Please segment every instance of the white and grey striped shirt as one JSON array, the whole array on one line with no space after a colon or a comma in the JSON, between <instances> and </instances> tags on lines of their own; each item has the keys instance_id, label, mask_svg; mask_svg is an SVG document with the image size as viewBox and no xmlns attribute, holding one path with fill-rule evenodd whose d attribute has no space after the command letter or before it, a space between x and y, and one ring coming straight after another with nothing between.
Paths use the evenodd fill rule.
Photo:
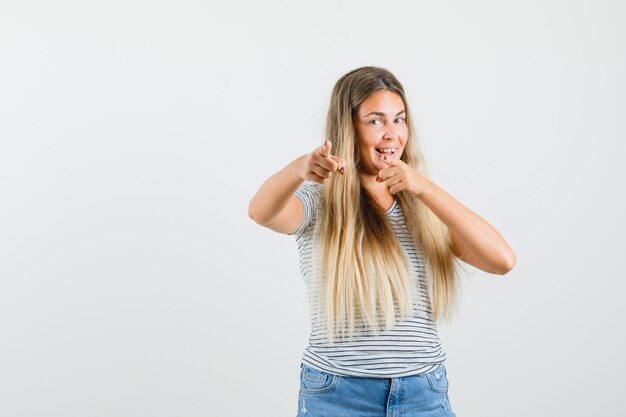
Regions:
<instances>
[{"instance_id":1,"label":"white and grey striped shirt","mask_svg":"<svg viewBox=\"0 0 626 417\"><path fill-rule=\"evenodd\" d=\"M408 255L412 269L412 275L418 279L418 293L412 292L414 305L412 316L397 323L392 329L379 331L378 335L361 333L350 341L340 341L330 345L325 336L325 328L320 320L321 316L316 313L318 298L315 290L320 281L319 265L314 265L313 256L318 247L314 243L314 229L321 193L323 186L314 182L304 181L295 194L302 202L304 209L304 219L295 234L300 260L300 266L308 297L311 325L309 340L301 361L308 366L337 375L382 378L390 378L421 374L437 369L446 360L446 354L442 349L435 324L432 318L431 304L428 295L423 252L415 247L406 225L402 209L397 199L386 213L397 237Z\"/></svg>"}]
</instances>

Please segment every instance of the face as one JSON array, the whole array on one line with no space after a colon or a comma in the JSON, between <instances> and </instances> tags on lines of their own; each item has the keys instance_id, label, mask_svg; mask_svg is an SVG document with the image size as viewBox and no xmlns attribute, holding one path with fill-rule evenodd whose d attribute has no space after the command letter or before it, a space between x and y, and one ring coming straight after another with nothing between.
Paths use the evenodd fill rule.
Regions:
<instances>
[{"instance_id":1,"label":"face","mask_svg":"<svg viewBox=\"0 0 626 417\"><path fill-rule=\"evenodd\" d=\"M393 92L385 90L380 90L373 93L362 103L353 118L353 122L357 137L357 147L360 157L361 173L367 175L377 175L380 170L385 168L389 165L382 159L383 155L387 155L387 160L400 158L406 144L408 133L405 117L406 117L405 107L401 96Z\"/></svg>"}]
</instances>

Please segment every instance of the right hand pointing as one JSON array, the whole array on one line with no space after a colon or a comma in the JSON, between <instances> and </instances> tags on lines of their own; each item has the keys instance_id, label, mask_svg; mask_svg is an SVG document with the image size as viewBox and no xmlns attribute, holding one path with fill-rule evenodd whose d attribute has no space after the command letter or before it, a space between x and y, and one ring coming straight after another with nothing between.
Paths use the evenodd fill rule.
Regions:
<instances>
[{"instance_id":1,"label":"right hand pointing","mask_svg":"<svg viewBox=\"0 0 626 417\"><path fill-rule=\"evenodd\" d=\"M329 178L336 172L343 175L346 165L345 160L330 154L332 144L328 139L324 145L315 149L314 151L307 155L305 159L303 171L301 175L302 179L322 184L326 183Z\"/></svg>"}]
</instances>

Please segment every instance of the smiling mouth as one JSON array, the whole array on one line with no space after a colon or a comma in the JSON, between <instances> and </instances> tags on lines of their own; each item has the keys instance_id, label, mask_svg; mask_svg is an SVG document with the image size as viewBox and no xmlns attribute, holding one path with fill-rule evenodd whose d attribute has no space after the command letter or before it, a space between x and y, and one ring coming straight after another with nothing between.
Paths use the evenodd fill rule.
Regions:
<instances>
[{"instance_id":1,"label":"smiling mouth","mask_svg":"<svg viewBox=\"0 0 626 417\"><path fill-rule=\"evenodd\" d=\"M382 158L382 156L386 155L389 156L395 155L396 151L397 153L397 148L375 148L376 153Z\"/></svg>"}]
</instances>

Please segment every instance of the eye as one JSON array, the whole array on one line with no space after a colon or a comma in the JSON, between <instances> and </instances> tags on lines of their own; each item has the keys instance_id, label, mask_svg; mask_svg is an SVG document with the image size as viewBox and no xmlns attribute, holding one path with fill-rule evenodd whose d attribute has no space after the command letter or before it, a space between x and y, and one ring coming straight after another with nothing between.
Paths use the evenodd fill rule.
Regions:
<instances>
[{"instance_id":1,"label":"eye","mask_svg":"<svg viewBox=\"0 0 626 417\"><path fill-rule=\"evenodd\" d=\"M376 124L375 122L380 122L382 125L382 121L379 119L373 119L375 120L371 120L370 123L371 124L372 124L376 126L380 126L380 124Z\"/></svg>"},{"instance_id":2,"label":"eye","mask_svg":"<svg viewBox=\"0 0 626 417\"><path fill-rule=\"evenodd\" d=\"M404 123L405 119L403 118L397 118L396 121L400 120L400 123Z\"/></svg>"}]
</instances>

